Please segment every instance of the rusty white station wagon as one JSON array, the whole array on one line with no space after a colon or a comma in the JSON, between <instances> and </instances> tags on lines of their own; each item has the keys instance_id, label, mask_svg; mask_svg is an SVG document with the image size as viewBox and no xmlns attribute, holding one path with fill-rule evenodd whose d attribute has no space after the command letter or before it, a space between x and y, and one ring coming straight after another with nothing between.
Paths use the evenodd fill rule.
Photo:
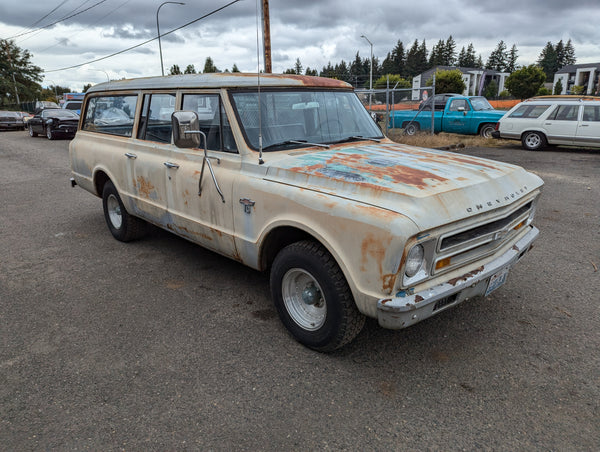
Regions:
<instances>
[{"instance_id":1,"label":"rusty white station wagon","mask_svg":"<svg viewBox=\"0 0 600 452\"><path fill-rule=\"evenodd\" d=\"M402 329L475 296L486 296L505 282L509 270L531 247L540 232L532 225L543 180L517 166L457 154L396 144L384 137L348 84L330 79L289 75L208 74L160 77L106 82L89 88L84 101L79 129L69 148L73 183L101 198L108 227L115 239L128 242L141 236L148 222L260 271L270 271L271 295L283 324L299 342L319 351L332 351L351 341L361 330L366 316L377 318L381 327Z\"/></svg>"}]
</instances>

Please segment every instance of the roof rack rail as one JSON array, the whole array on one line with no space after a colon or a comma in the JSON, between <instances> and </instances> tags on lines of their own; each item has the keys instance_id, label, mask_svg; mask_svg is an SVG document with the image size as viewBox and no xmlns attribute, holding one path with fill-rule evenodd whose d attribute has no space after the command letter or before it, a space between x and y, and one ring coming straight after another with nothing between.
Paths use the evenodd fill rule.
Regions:
<instances>
[{"instance_id":1,"label":"roof rack rail","mask_svg":"<svg viewBox=\"0 0 600 452\"><path fill-rule=\"evenodd\" d=\"M527 99L527 101L538 100L581 100L579 101L589 100L600 101L600 96L578 95L544 95L542 96L537 96Z\"/></svg>"}]
</instances>

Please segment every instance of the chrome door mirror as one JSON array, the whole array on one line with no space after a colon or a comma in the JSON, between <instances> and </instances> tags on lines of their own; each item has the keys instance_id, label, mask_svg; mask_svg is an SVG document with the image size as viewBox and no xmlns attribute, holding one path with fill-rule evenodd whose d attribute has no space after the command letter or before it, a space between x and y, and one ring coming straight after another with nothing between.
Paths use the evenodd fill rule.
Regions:
<instances>
[{"instance_id":1,"label":"chrome door mirror","mask_svg":"<svg viewBox=\"0 0 600 452\"><path fill-rule=\"evenodd\" d=\"M171 116L174 144L180 148L200 148L199 120L197 113L192 111L175 111Z\"/></svg>"}]
</instances>

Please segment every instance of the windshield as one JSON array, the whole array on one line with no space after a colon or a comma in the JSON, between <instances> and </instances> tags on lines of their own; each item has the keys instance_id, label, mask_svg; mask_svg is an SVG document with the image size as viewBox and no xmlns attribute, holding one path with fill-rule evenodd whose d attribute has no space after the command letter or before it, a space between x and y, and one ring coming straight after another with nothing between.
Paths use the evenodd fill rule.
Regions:
<instances>
[{"instance_id":1,"label":"windshield","mask_svg":"<svg viewBox=\"0 0 600 452\"><path fill-rule=\"evenodd\" d=\"M471 97L471 102L472 106L475 111L489 110L493 110L494 108L487 100L485 97L473 97L472 99Z\"/></svg>"},{"instance_id":2,"label":"windshield","mask_svg":"<svg viewBox=\"0 0 600 452\"><path fill-rule=\"evenodd\" d=\"M263 151L278 150L291 146L318 144L327 144L364 138L383 138L381 132L353 92L315 91L304 90L300 91L261 91L261 122ZM241 127L251 148L259 149L258 92L234 92L232 96Z\"/></svg>"}]
</instances>

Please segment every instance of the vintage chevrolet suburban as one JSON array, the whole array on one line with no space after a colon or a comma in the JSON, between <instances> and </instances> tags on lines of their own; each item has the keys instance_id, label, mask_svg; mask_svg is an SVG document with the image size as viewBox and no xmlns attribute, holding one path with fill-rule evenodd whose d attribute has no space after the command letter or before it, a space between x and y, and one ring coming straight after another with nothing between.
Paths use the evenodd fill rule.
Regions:
<instances>
[{"instance_id":1,"label":"vintage chevrolet suburban","mask_svg":"<svg viewBox=\"0 0 600 452\"><path fill-rule=\"evenodd\" d=\"M70 146L72 183L103 199L104 216L111 234L121 242L139 238L148 222L258 270L269 270L272 297L282 322L299 342L319 351L331 351L351 341L361 330L366 315L378 319L381 326L394 329L405 328L477 295L487 295L505 283L508 271L531 247L539 232L532 224L543 180L516 166L484 159L397 144L384 137L348 84L330 79L289 75L253 74L201 74L112 81L89 88L84 101L79 129Z\"/></svg>"}]
</instances>

